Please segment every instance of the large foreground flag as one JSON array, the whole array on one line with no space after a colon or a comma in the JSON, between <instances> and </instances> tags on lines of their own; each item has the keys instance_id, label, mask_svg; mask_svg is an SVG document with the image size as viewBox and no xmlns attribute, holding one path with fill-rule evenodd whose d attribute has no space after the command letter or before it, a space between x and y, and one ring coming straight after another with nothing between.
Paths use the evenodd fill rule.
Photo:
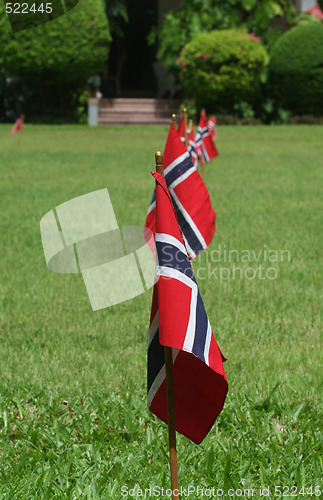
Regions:
<instances>
[{"instance_id":1,"label":"large foreground flag","mask_svg":"<svg viewBox=\"0 0 323 500\"><path fill-rule=\"evenodd\" d=\"M188 252L191 258L194 258L198 253L207 248L212 240L215 229L215 213L212 207L208 191L199 173L192 163L191 158L173 124L171 124L164 152L164 158L165 178L173 203L186 246ZM156 192L155 190L148 212L145 225L150 230L155 234L156 208Z\"/></svg>"},{"instance_id":2,"label":"large foreground flag","mask_svg":"<svg viewBox=\"0 0 323 500\"><path fill-rule=\"evenodd\" d=\"M10 132L9 131L9 135L13 135L16 131L21 131L24 121L24 115L20 115L18 119L17 119Z\"/></svg>"},{"instance_id":3,"label":"large foreground flag","mask_svg":"<svg viewBox=\"0 0 323 500\"><path fill-rule=\"evenodd\" d=\"M203 110L201 113L200 120L197 133L195 139L196 144L197 148L197 152L201 165L202 165L211 160L219 155L218 151L212 139L211 132L208 126L205 113Z\"/></svg>"},{"instance_id":4,"label":"large foreground flag","mask_svg":"<svg viewBox=\"0 0 323 500\"><path fill-rule=\"evenodd\" d=\"M228 388L227 381L223 365L224 359L216 343L181 235L169 192L162 174L154 173L156 184L156 232L155 236L157 253L156 282L154 287L148 344L148 365L147 378L148 408L163 421L168 423L165 367L164 356L164 346L172 347L174 390L175 422L176 430L198 444L205 438L223 407Z\"/></svg>"}]
</instances>

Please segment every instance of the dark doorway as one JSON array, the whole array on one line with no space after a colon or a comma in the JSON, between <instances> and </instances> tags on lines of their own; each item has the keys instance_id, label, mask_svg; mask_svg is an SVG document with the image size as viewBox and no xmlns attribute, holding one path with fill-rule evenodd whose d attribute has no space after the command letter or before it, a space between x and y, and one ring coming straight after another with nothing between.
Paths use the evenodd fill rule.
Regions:
<instances>
[{"instance_id":1,"label":"dark doorway","mask_svg":"<svg viewBox=\"0 0 323 500\"><path fill-rule=\"evenodd\" d=\"M157 19L156 4L155 0L128 0L128 7L129 23L125 35L126 57L121 79L122 93L126 96L150 97L154 95L155 83L152 63L153 64L155 57L155 47L148 47L147 37L152 27L157 24Z\"/></svg>"},{"instance_id":2,"label":"dark doorway","mask_svg":"<svg viewBox=\"0 0 323 500\"><path fill-rule=\"evenodd\" d=\"M158 0L128 0L127 3L129 22L124 24L122 36L115 36L110 48L110 54L106 72L102 87L104 97L154 97L156 90L156 82L153 67L153 63L155 59L156 51L155 46L148 46L147 37L152 27L157 25L157 16Z\"/></svg>"}]
</instances>

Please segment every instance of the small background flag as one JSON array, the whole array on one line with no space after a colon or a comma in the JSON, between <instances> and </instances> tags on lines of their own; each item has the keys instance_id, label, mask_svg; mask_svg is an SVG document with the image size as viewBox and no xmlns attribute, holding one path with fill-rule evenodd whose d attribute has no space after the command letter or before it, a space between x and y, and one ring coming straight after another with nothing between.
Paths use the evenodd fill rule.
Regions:
<instances>
[{"instance_id":1,"label":"small background flag","mask_svg":"<svg viewBox=\"0 0 323 500\"><path fill-rule=\"evenodd\" d=\"M216 343L181 235L169 192L164 177L157 173L153 173L156 180L156 245L157 255L156 276L158 280L154 287L148 344L148 361L147 384L149 409L163 421L168 423L167 410L166 379L164 357L164 346L172 347L175 409L175 426L176 430L198 444L205 438L223 407L227 392L228 386L223 364L224 359Z\"/></svg>"},{"instance_id":2,"label":"small background flag","mask_svg":"<svg viewBox=\"0 0 323 500\"><path fill-rule=\"evenodd\" d=\"M182 115L180 120L178 126L177 130L182 141L185 145L185 134L184 119L184 115Z\"/></svg>"},{"instance_id":3,"label":"small background flag","mask_svg":"<svg viewBox=\"0 0 323 500\"><path fill-rule=\"evenodd\" d=\"M216 138L216 118L215 116L211 116L208 121L207 124L207 125L209 129L211 134L211 138L215 144Z\"/></svg>"},{"instance_id":4,"label":"small background flag","mask_svg":"<svg viewBox=\"0 0 323 500\"><path fill-rule=\"evenodd\" d=\"M187 149L191 157L192 162L194 167L198 169L198 156L196 152L195 136L194 134L193 123L191 127L192 128L187 128L188 147ZM186 146L185 134L184 124L185 120L184 119L184 115L182 115L177 130L181 139L185 146Z\"/></svg>"},{"instance_id":5,"label":"small background flag","mask_svg":"<svg viewBox=\"0 0 323 500\"><path fill-rule=\"evenodd\" d=\"M10 132L9 131L9 135L13 135L16 131L21 131L24 121L24 115L20 115L18 119L17 119Z\"/></svg>"},{"instance_id":6,"label":"small background flag","mask_svg":"<svg viewBox=\"0 0 323 500\"><path fill-rule=\"evenodd\" d=\"M192 163L190 155L187 150L173 124L171 124L164 152L164 168L165 178L173 203L186 246L188 252L191 258L195 258L198 253L207 248L212 240L215 230L215 213L212 207L210 197L207 189L199 173ZM145 226L155 234L156 208L156 192L155 190L147 216Z\"/></svg>"},{"instance_id":7,"label":"small background flag","mask_svg":"<svg viewBox=\"0 0 323 500\"><path fill-rule=\"evenodd\" d=\"M197 153L199 157L199 160L202 165L211 160L219 155L218 151L212 139L210 130L207 123L206 116L204 111L201 112L200 120L198 128L198 131L196 135L195 140L197 147Z\"/></svg>"}]
</instances>

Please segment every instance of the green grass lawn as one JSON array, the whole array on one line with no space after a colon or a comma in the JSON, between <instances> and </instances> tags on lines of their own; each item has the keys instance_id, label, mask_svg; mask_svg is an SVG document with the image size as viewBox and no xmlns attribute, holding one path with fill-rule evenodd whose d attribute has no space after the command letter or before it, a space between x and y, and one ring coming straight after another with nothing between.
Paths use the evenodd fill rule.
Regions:
<instances>
[{"instance_id":1,"label":"green grass lawn","mask_svg":"<svg viewBox=\"0 0 323 500\"><path fill-rule=\"evenodd\" d=\"M8 137L10 126L0 125L1 275L0 294L0 499L95 499L122 498L122 486L129 488L170 487L166 427L146 409L146 348L152 291L113 307L93 313L81 275L54 274L47 269L40 240L39 222L43 215L56 206L78 196L107 186L119 225L143 225L155 183L149 172L154 169L154 152L164 148L168 127L141 127L25 126L20 145L17 135ZM224 409L208 436L199 447L178 434L179 483L185 488L190 486L223 490L223 498L248 496L244 489L254 489L253 498L260 498L259 489L269 487L268 499L278 496L305 498L318 497L322 468L321 432L322 348L320 333L322 325L322 215L323 126L218 127L219 157L210 163L204 176L217 216L217 229L212 244L194 263L198 283L217 342L228 359L225 366L229 384L229 391ZM262 265L263 275L250 279Z\"/></svg>"}]
</instances>

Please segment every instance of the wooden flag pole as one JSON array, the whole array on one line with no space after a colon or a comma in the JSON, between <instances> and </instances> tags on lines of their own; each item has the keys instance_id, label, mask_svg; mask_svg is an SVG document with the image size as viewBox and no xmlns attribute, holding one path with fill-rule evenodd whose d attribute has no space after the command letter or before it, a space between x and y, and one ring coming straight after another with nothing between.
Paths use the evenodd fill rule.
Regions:
<instances>
[{"instance_id":1,"label":"wooden flag pole","mask_svg":"<svg viewBox=\"0 0 323 500\"><path fill-rule=\"evenodd\" d=\"M172 349L173 348L164 346L165 358L166 375L167 397L167 403L168 425L169 447L170 469L171 474L171 478L172 500L178 499L178 478L177 461L176 438L175 422L174 399L173 370Z\"/></svg>"},{"instance_id":2,"label":"wooden flag pole","mask_svg":"<svg viewBox=\"0 0 323 500\"><path fill-rule=\"evenodd\" d=\"M172 114L172 122L176 129L176 114ZM156 165L157 167L157 164Z\"/></svg>"},{"instance_id":3,"label":"wooden flag pole","mask_svg":"<svg viewBox=\"0 0 323 500\"><path fill-rule=\"evenodd\" d=\"M171 480L172 500L178 499L178 478L177 461L176 438L175 419L174 396L173 371L172 348L164 346L164 350L166 374L167 404L168 424L169 448L170 466ZM155 155L156 171L162 175L164 175L163 159L161 151L157 151Z\"/></svg>"},{"instance_id":4,"label":"wooden flag pole","mask_svg":"<svg viewBox=\"0 0 323 500\"><path fill-rule=\"evenodd\" d=\"M25 115L20 115L19 117L19 121L21 116L22 117L21 126L21 127L18 131L18 145L20 148L21 143L23 127L24 123Z\"/></svg>"},{"instance_id":5,"label":"wooden flag pole","mask_svg":"<svg viewBox=\"0 0 323 500\"><path fill-rule=\"evenodd\" d=\"M162 174L160 175L164 175L163 158L162 153L159 151L158 150L155 154L155 160L156 168L156 172ZM172 115L172 118L176 116L174 115Z\"/></svg>"},{"instance_id":6,"label":"wooden flag pole","mask_svg":"<svg viewBox=\"0 0 323 500\"><path fill-rule=\"evenodd\" d=\"M187 109L186 106L183 110L184 118L184 133L186 149L188 149L188 143L187 126Z\"/></svg>"},{"instance_id":7,"label":"wooden flag pole","mask_svg":"<svg viewBox=\"0 0 323 500\"><path fill-rule=\"evenodd\" d=\"M22 129L21 128L18 132L18 146L22 145L21 144L22 133Z\"/></svg>"}]
</instances>

